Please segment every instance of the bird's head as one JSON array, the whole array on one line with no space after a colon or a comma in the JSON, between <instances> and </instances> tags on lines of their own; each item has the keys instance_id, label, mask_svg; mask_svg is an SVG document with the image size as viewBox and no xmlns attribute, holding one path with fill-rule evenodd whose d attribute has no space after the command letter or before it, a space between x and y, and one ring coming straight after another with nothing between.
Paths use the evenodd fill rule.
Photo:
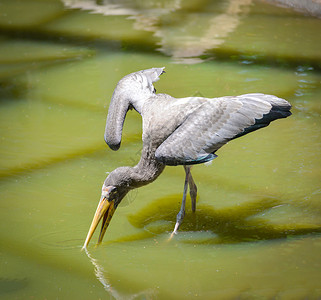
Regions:
<instances>
[{"instance_id":1,"label":"bird's head","mask_svg":"<svg viewBox=\"0 0 321 300\"><path fill-rule=\"evenodd\" d=\"M101 197L89 230L84 244L83 248L86 248L90 241L101 219L103 219L99 237L98 240L98 244L100 244L103 238L107 228L117 207L121 201L125 196L131 188L130 189L130 184L128 176L125 176L128 174L127 167L122 167L115 170L109 174L104 183L102 187Z\"/></svg>"},{"instance_id":2,"label":"bird's head","mask_svg":"<svg viewBox=\"0 0 321 300\"><path fill-rule=\"evenodd\" d=\"M140 113L142 112L142 108L145 101L155 94L156 91L153 85L153 83L159 80L159 76L165 72L163 67L161 68L152 68L132 73L122 78L118 83L113 93L108 112L105 133L104 138L109 147L114 150L118 150L120 146L123 126L126 114L129 109L133 108Z\"/></svg>"}]
</instances>

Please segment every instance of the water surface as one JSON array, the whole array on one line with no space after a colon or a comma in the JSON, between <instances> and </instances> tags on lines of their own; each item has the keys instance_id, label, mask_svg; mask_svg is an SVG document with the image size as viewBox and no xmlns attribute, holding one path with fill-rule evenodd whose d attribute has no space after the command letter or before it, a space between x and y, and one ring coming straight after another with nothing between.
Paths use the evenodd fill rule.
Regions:
<instances>
[{"instance_id":1,"label":"water surface","mask_svg":"<svg viewBox=\"0 0 321 300\"><path fill-rule=\"evenodd\" d=\"M121 1L116 5L110 1L0 0L0 126L1 272L0 297L6 299L317 299L321 297L320 277L321 273L320 130L321 62L319 33L321 29L321 19L258 1ZM168 242L180 205L185 173L182 167L168 167L154 183L130 193L117 210L101 246L94 248L95 236L86 253L81 248L100 196L101 185L109 172L122 165L134 165L139 161L141 148L141 117L134 111L127 113L121 149L116 152L109 150L103 140L106 114L112 93L119 79L129 73L146 68L164 66L167 71L155 85L157 91L180 97L196 95L210 97L256 92L274 94L290 101L293 106L292 117L272 123L269 127L236 140L223 147L212 164L193 167L193 175L199 190L196 214L192 214L188 200L186 216L178 235Z\"/></svg>"}]
</instances>

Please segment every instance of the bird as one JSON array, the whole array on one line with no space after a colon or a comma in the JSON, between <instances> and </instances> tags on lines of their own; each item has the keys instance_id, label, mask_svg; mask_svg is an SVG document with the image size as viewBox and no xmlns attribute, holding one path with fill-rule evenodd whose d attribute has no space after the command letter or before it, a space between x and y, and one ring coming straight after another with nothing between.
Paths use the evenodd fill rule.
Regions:
<instances>
[{"instance_id":1,"label":"bird","mask_svg":"<svg viewBox=\"0 0 321 300\"><path fill-rule=\"evenodd\" d=\"M185 177L182 202L171 237L175 235L184 219L186 198L188 186L192 204L192 211L195 212L196 208L197 187L191 173L191 169L193 165L205 163L211 161L217 157L216 151L230 141L267 126L273 121L281 118L285 118L291 115L291 104L287 101L276 96L259 93L253 93L235 96L227 96L215 98L196 97L175 98L165 93L156 93L153 83L159 80L160 76L165 73L165 67L141 70L127 75L118 82L112 95L108 111L104 139L108 146L115 151L119 149L121 144L123 126L127 112L134 109L142 116L142 140L143 144L140 161L134 167L124 166L115 169L108 175L103 184L100 200L83 246L83 249L87 247L101 219L102 223L97 245L101 243L113 215L119 204L129 191L153 182L162 172L166 166L183 166L185 173Z\"/></svg>"}]
</instances>

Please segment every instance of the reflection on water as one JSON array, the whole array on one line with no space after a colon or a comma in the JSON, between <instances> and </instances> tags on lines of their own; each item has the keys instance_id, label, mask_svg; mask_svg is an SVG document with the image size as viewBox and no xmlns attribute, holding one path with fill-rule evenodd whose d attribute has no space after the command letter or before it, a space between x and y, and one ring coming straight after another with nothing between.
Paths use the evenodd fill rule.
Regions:
<instances>
[{"instance_id":1,"label":"reflection on water","mask_svg":"<svg viewBox=\"0 0 321 300\"><path fill-rule=\"evenodd\" d=\"M233 32L239 24L242 17L246 13L246 9L252 2L252 0L230 0L227 7L224 12L207 19L205 24L203 24L202 29L204 32L198 32L194 35L188 35L194 31L189 29L198 26L196 25L201 22L205 15L200 15L195 18L193 17L184 21L180 28L174 29L180 32L179 37L173 36L171 28L168 30L160 30L156 31L155 35L161 38L160 47L158 50L173 58L174 61L180 63L198 63L202 62L201 56L205 54L207 50L215 48L224 43L225 39L229 33Z\"/></svg>"},{"instance_id":2,"label":"reflection on water","mask_svg":"<svg viewBox=\"0 0 321 300\"><path fill-rule=\"evenodd\" d=\"M207 14L186 15L182 16L174 13L182 9L182 4L180 0L170 1L163 2L160 8L160 3L151 1L140 6L139 9L132 2L126 1L121 1L116 4L111 1L105 1L96 3L86 0L63 0L66 6L72 8L79 8L108 16L115 15L123 15L135 20L133 27L137 30L151 31L159 40L158 45L160 46L157 50L169 56L177 63L184 63L189 64L202 62L201 56L206 53L207 50L215 48L222 44L229 33L233 32L240 22L241 18L245 16L253 0L230 0L221 8L222 12L211 16ZM166 19L170 23L165 26L160 26L161 19Z\"/></svg>"},{"instance_id":3,"label":"reflection on water","mask_svg":"<svg viewBox=\"0 0 321 300\"><path fill-rule=\"evenodd\" d=\"M153 299L156 295L157 294L155 290L150 289L142 291L138 293L131 294L127 294L117 290L116 288L111 285L108 278L108 274L98 260L92 257L89 251L85 247L84 251L94 267L94 269L95 275L100 282L103 286L106 291L116 299L118 300L123 299L136 299L140 297L142 297L145 299Z\"/></svg>"},{"instance_id":4,"label":"reflection on water","mask_svg":"<svg viewBox=\"0 0 321 300\"><path fill-rule=\"evenodd\" d=\"M298 66L296 71L295 73L298 77L298 88L295 92L295 96L300 97L305 97L312 93L317 83L315 80L306 79L306 78L311 71L313 71L313 67L309 66Z\"/></svg>"},{"instance_id":5,"label":"reflection on water","mask_svg":"<svg viewBox=\"0 0 321 300\"><path fill-rule=\"evenodd\" d=\"M179 0L167 1L72 1L0 0L0 153L1 245L0 294L5 299L257 299L320 299L321 251L320 156L321 39L316 38L321 29L321 19L304 16L292 10L269 5L266 1L247 0L237 1ZM116 152L109 150L103 140L103 135L108 104L117 81L128 73L155 66L166 66L166 73L155 86L157 90L178 97L198 95L209 97L259 92L275 94L290 101L293 106L293 116L258 132L236 140L225 146L210 166L193 166L193 177L200 189L196 214L192 213L188 204L182 229L172 240L168 241L181 201L184 175L183 168L168 167L154 183L130 193L117 210L101 247L90 246L86 255L81 249L107 173L122 165L134 166L140 160L142 118L135 112L129 112L124 127L122 147Z\"/></svg>"}]
</instances>

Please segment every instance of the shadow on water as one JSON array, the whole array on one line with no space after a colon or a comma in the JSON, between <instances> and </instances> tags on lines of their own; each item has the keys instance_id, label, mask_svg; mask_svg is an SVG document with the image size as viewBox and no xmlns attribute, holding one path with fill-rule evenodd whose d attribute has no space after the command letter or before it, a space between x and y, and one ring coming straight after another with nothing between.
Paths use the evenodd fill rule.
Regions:
<instances>
[{"instance_id":1,"label":"shadow on water","mask_svg":"<svg viewBox=\"0 0 321 300\"><path fill-rule=\"evenodd\" d=\"M280 200L272 198L263 198L250 202L222 209L215 209L209 205L201 204L198 205L195 213L191 212L190 203L187 203L186 214L182 225L178 233L173 240L169 240L170 234L173 229L176 219L176 215L180 207L181 195L172 195L170 196L162 197L146 206L135 214L127 216L129 221L136 228L143 229L141 233L127 236L117 240L108 241L104 243L105 246L124 242L133 242L141 240L154 239L160 237L160 240L167 240L166 246L170 244L175 245L178 243L198 245L229 244L245 243L263 241L268 241L321 233L321 227L316 225L300 223L301 224L287 224L277 225L269 223L269 220L263 215L274 210L280 209L289 204L284 204ZM100 281L106 291L116 299L136 299L142 297L146 299L153 299L157 296L159 291L155 288L143 288L134 292L124 291L114 284L112 272L106 269L104 260L96 258L85 248L86 255L93 265L96 278Z\"/></svg>"},{"instance_id":2,"label":"shadow on water","mask_svg":"<svg viewBox=\"0 0 321 300\"><path fill-rule=\"evenodd\" d=\"M222 209L216 209L209 205L201 204L198 205L195 213L192 212L189 205L187 205L185 218L175 239L179 242L201 244L226 244L278 239L315 233L321 233L321 227L314 224L307 224L303 223L297 224L271 224L267 219L262 216L272 210L284 206L281 201L273 198L264 198L254 201ZM145 229L142 233L125 237L118 240L111 241L106 243L125 242L132 241L154 237L163 234L168 234L173 230L176 219L176 215L179 210L181 199L179 195L173 195L168 197L160 198L133 215L128 216L129 221L134 227Z\"/></svg>"},{"instance_id":3,"label":"shadow on water","mask_svg":"<svg viewBox=\"0 0 321 300\"><path fill-rule=\"evenodd\" d=\"M3 296L9 294L9 293L13 293L17 291L25 288L28 286L28 282L27 279L15 279L1 278L0 281L0 296L3 295Z\"/></svg>"}]
</instances>

